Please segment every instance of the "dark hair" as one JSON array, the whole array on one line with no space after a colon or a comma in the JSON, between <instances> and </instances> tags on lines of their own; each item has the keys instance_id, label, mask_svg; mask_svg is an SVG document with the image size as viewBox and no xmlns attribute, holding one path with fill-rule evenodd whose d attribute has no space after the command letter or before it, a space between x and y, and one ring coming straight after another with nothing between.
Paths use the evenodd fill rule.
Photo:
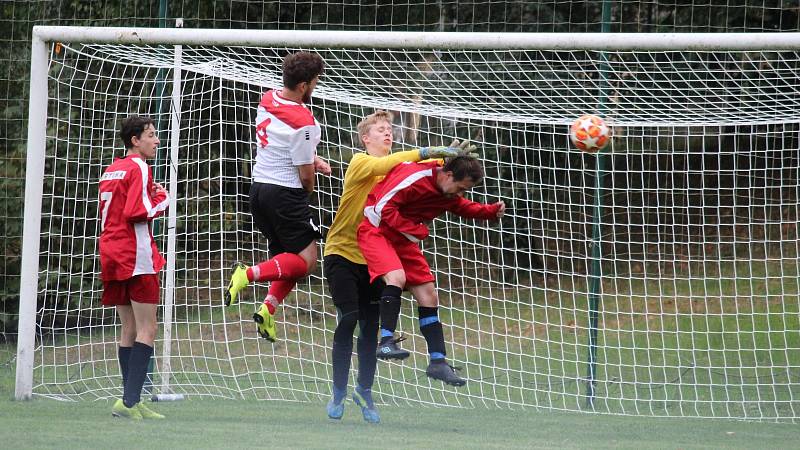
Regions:
<instances>
[{"instance_id":1,"label":"dark hair","mask_svg":"<svg viewBox=\"0 0 800 450\"><path fill-rule=\"evenodd\" d=\"M446 160L442 170L446 172L448 171L453 173L453 181L460 181L469 178L477 185L481 182L484 175L483 169L480 162L476 158L469 156L457 156Z\"/></svg>"},{"instance_id":2,"label":"dark hair","mask_svg":"<svg viewBox=\"0 0 800 450\"><path fill-rule=\"evenodd\" d=\"M131 149L133 146L132 141L132 137L135 136L140 139L143 132L149 126L154 126L154 121L148 117L134 116L130 116L122 121L120 135L126 149Z\"/></svg>"},{"instance_id":3,"label":"dark hair","mask_svg":"<svg viewBox=\"0 0 800 450\"><path fill-rule=\"evenodd\" d=\"M283 83L286 88L293 89L301 82L310 82L316 77L322 74L324 70L324 61L317 53L303 52L291 53L284 58L282 67L283 75Z\"/></svg>"}]
</instances>

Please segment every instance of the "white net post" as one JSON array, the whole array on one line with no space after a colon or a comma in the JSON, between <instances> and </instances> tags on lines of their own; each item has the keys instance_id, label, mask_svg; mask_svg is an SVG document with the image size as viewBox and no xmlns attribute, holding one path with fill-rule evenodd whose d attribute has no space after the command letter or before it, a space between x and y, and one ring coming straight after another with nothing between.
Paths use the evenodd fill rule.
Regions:
<instances>
[{"instance_id":1,"label":"white net post","mask_svg":"<svg viewBox=\"0 0 800 450\"><path fill-rule=\"evenodd\" d=\"M40 247L40 235L38 227L41 217L45 165L43 156L46 140L47 106L47 87L48 47L44 41L34 35L31 46L31 56L30 99L28 125L28 141L27 150L23 249L21 269L19 318L18 327L19 332L17 354L15 396L18 400L31 398L33 383L34 350L36 329L37 300L39 291L38 282Z\"/></svg>"},{"instance_id":2,"label":"white net post","mask_svg":"<svg viewBox=\"0 0 800 450\"><path fill-rule=\"evenodd\" d=\"M174 325L173 317L175 302L176 235L178 200L176 196L178 192L178 174L177 170L179 157L181 109L182 104L181 95L182 74L181 69L181 55L182 47L177 44L174 48L174 55L172 90L170 106L170 139L168 165L169 177L170 206L168 211L167 230L167 239L164 299L162 363L160 368L161 382L161 394L171 394L170 380L172 369L171 361L172 347L172 329Z\"/></svg>"}]
</instances>

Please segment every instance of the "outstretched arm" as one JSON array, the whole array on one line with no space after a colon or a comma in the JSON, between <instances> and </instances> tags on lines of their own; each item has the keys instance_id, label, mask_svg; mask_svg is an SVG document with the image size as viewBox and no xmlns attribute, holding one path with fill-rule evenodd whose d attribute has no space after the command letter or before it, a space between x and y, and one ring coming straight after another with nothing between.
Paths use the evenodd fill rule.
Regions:
<instances>
[{"instance_id":1,"label":"outstretched arm","mask_svg":"<svg viewBox=\"0 0 800 450\"><path fill-rule=\"evenodd\" d=\"M495 220L501 218L505 212L505 203L501 201L491 204L484 204L468 200L460 196L458 200L449 210L457 215L468 218L487 220Z\"/></svg>"},{"instance_id":2,"label":"outstretched arm","mask_svg":"<svg viewBox=\"0 0 800 450\"><path fill-rule=\"evenodd\" d=\"M395 152L389 155L382 157L377 157L364 154L352 160L348 169L351 179L356 180L369 177L384 176L390 172L395 166L404 162L416 162L429 159L437 159L451 157L461 154L469 154L476 157L477 153L471 153L477 148L466 141L462 143L456 140L447 147L425 147L417 149Z\"/></svg>"},{"instance_id":3,"label":"outstretched arm","mask_svg":"<svg viewBox=\"0 0 800 450\"><path fill-rule=\"evenodd\" d=\"M395 166L404 162L415 162L420 160L419 154L419 150L407 150L393 153L383 157L378 157L365 154L359 154L352 159L348 168L349 177L354 181L379 176L384 176L390 172Z\"/></svg>"},{"instance_id":4,"label":"outstretched arm","mask_svg":"<svg viewBox=\"0 0 800 450\"><path fill-rule=\"evenodd\" d=\"M448 147L424 147L419 149L420 157L422 159L440 159L458 156L470 156L476 158L480 155L474 152L478 149L468 141L461 142L456 138Z\"/></svg>"}]
</instances>

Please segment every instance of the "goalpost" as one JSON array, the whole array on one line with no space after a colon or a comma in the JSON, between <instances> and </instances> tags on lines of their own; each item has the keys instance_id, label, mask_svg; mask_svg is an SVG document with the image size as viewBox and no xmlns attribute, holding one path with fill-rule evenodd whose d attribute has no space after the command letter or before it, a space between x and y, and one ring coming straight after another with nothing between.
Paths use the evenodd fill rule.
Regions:
<instances>
[{"instance_id":1,"label":"goalpost","mask_svg":"<svg viewBox=\"0 0 800 450\"><path fill-rule=\"evenodd\" d=\"M330 394L330 349L336 317L321 268L300 284L277 314L279 343L259 340L249 316L266 293L266 285L250 286L234 312L221 306L231 263L264 260L267 244L251 223L247 200L253 154L252 121L261 92L281 85L280 62L287 52L302 49L321 53L327 67L310 106L324 130L318 153L334 166L332 177L319 177L313 203L324 229L332 223L349 157L358 151L354 125L377 108L395 112L397 149L470 139L480 147L487 179L468 195L481 202L505 200L510 211L500 223L478 223L449 215L434 221L423 249L437 277L448 357L469 381L463 389L449 388L425 378L427 354L410 297L405 295L399 329L407 335L412 357L402 363L379 362L375 395L381 403L471 407L536 408L644 415L796 420L800 411L800 280L797 231L800 154L800 34L545 34L274 31L52 27L34 27L33 34L16 398L39 396L66 400L111 398L121 394L116 352L118 327L113 310L99 306L97 182L103 168L123 153L117 135L119 120L132 113L152 116L161 126L161 166L153 169L174 196L168 218L160 219L156 240L169 261L163 277L164 295L153 382L156 392L218 397L320 402ZM572 120L586 113L601 114L614 130L613 144L596 156L570 147L567 129Z\"/></svg>"}]
</instances>

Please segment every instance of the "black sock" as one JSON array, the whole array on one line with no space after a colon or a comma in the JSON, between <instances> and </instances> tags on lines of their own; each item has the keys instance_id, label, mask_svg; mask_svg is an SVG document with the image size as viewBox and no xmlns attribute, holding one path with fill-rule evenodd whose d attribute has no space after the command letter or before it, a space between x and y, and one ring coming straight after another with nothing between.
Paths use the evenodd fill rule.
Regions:
<instances>
[{"instance_id":1,"label":"black sock","mask_svg":"<svg viewBox=\"0 0 800 450\"><path fill-rule=\"evenodd\" d=\"M378 319L376 313L370 319L359 320L360 332L357 342L358 368L358 385L363 389L370 389L373 385L377 362L376 352L377 346Z\"/></svg>"},{"instance_id":2,"label":"black sock","mask_svg":"<svg viewBox=\"0 0 800 450\"><path fill-rule=\"evenodd\" d=\"M446 355L442 324L439 320L438 315L438 307L427 307L419 306L418 311L420 326L420 330L426 340L430 357L432 362L442 360L444 360Z\"/></svg>"},{"instance_id":3,"label":"black sock","mask_svg":"<svg viewBox=\"0 0 800 450\"><path fill-rule=\"evenodd\" d=\"M397 327L401 306L401 300L402 288L388 284L382 291L380 303L380 312L381 342L392 335Z\"/></svg>"},{"instance_id":4,"label":"black sock","mask_svg":"<svg viewBox=\"0 0 800 450\"><path fill-rule=\"evenodd\" d=\"M357 322L358 310L353 310L346 312L338 308L338 322L334 334L332 349L333 384L335 388L341 392L347 389L353 344L353 335Z\"/></svg>"},{"instance_id":5,"label":"black sock","mask_svg":"<svg viewBox=\"0 0 800 450\"><path fill-rule=\"evenodd\" d=\"M141 392L147 373L149 362L153 354L153 347L137 341L135 342L130 355L128 370L128 376L125 385L123 397L123 402L128 409L139 402L141 398Z\"/></svg>"},{"instance_id":6,"label":"black sock","mask_svg":"<svg viewBox=\"0 0 800 450\"><path fill-rule=\"evenodd\" d=\"M118 360L123 382L122 384L124 388L128 376L129 360L132 349L131 347L118 346Z\"/></svg>"}]
</instances>

